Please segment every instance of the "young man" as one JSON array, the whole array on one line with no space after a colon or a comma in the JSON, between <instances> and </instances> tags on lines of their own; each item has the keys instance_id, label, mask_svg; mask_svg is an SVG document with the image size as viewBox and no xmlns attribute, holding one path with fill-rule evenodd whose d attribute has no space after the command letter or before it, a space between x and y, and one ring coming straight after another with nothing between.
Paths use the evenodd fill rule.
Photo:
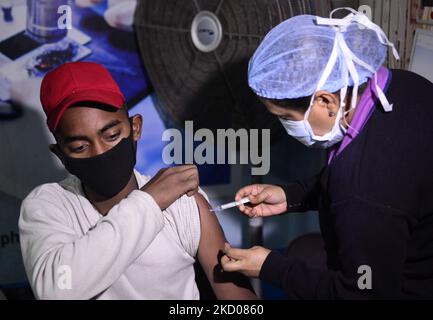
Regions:
<instances>
[{"instance_id":1,"label":"young man","mask_svg":"<svg viewBox=\"0 0 433 320\"><path fill-rule=\"evenodd\" d=\"M220 271L218 257L225 244L224 235L215 216L209 210L208 204L198 188L198 174L195 166L183 166L161 170L152 180L135 171L136 145L141 136L142 118L140 114L128 119L124 97L106 69L95 63L76 62L66 64L46 75L41 85L41 102L47 117L47 124L58 142L50 147L72 175L60 183L45 184L32 191L22 203L19 224L23 257L28 277L36 297L40 299L199 299L199 293L196 285L193 265L197 256L218 298L223 299L255 299L247 280L238 274L235 278L224 279L224 273Z\"/></svg>"}]
</instances>

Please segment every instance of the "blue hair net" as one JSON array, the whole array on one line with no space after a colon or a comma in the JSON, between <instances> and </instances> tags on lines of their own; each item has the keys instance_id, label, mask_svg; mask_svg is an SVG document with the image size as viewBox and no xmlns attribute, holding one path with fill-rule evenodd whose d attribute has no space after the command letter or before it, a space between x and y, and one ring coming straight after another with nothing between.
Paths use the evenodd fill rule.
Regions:
<instances>
[{"instance_id":1,"label":"blue hair net","mask_svg":"<svg viewBox=\"0 0 433 320\"><path fill-rule=\"evenodd\" d=\"M348 72L348 82L345 81L344 73L347 68L342 52L339 52L334 66L324 85L320 88L317 87L320 79L330 59L338 30L335 26L317 24L318 17L310 15L300 15L287 20L278 25L267 34L250 61L248 78L250 87L259 96L271 99L290 99L313 96L317 89L326 90L333 93L339 91L347 85L352 87L355 83ZM342 34L347 45L354 55L377 71L384 62L387 54L387 45L393 45L385 40L381 39L377 31L368 28L352 20L342 29ZM358 86L364 83L375 74L358 64L354 63L359 77Z\"/></svg>"}]
</instances>

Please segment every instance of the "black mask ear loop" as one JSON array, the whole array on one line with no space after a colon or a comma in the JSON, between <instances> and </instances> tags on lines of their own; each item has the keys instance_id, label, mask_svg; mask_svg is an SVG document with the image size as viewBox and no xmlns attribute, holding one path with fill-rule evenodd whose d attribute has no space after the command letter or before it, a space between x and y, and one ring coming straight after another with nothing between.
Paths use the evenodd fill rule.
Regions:
<instances>
[{"instance_id":1,"label":"black mask ear loop","mask_svg":"<svg viewBox=\"0 0 433 320\"><path fill-rule=\"evenodd\" d=\"M128 119L129 121L130 127L131 133L130 131L130 136L134 135L133 134L133 118L135 117L129 117Z\"/></svg>"},{"instance_id":2,"label":"black mask ear loop","mask_svg":"<svg viewBox=\"0 0 433 320\"><path fill-rule=\"evenodd\" d=\"M135 158L137 155L138 146L137 148L138 142L134 141L133 138L134 133L133 126L133 118L135 117L129 117L130 128L130 132L129 139L131 139L132 140L135 151ZM134 173L135 187L136 190L139 189L139 185Z\"/></svg>"},{"instance_id":3,"label":"black mask ear loop","mask_svg":"<svg viewBox=\"0 0 433 320\"><path fill-rule=\"evenodd\" d=\"M137 144L139 144L135 141L133 141L134 132L133 127L133 118L135 117L129 117L128 120L129 118L130 128L130 136L129 134L128 139L131 139L133 143L135 150L136 152L138 148L137 149Z\"/></svg>"}]
</instances>

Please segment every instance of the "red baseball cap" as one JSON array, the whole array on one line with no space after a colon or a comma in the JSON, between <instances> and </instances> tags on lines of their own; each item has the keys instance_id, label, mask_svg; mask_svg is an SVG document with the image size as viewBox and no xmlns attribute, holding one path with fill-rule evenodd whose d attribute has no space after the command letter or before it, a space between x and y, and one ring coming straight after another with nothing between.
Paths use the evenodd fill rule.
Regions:
<instances>
[{"instance_id":1,"label":"red baseball cap","mask_svg":"<svg viewBox=\"0 0 433 320\"><path fill-rule=\"evenodd\" d=\"M108 71L100 64L88 62L72 62L65 64L46 74L42 82L40 93L40 100L47 118L47 124L52 133L55 131L63 113L66 109L79 102L93 102L105 104L119 109L124 107L125 99L118 86Z\"/></svg>"}]
</instances>

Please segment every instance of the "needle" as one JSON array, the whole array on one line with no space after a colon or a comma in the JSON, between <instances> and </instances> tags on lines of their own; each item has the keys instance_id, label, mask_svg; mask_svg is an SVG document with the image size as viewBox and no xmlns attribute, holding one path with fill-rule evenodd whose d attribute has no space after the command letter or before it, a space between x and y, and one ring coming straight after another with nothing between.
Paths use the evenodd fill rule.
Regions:
<instances>
[{"instance_id":1,"label":"needle","mask_svg":"<svg viewBox=\"0 0 433 320\"><path fill-rule=\"evenodd\" d=\"M218 212L235 207L251 202L249 198L244 198L239 201L237 201L221 205L218 206L210 210L212 212Z\"/></svg>"}]
</instances>

